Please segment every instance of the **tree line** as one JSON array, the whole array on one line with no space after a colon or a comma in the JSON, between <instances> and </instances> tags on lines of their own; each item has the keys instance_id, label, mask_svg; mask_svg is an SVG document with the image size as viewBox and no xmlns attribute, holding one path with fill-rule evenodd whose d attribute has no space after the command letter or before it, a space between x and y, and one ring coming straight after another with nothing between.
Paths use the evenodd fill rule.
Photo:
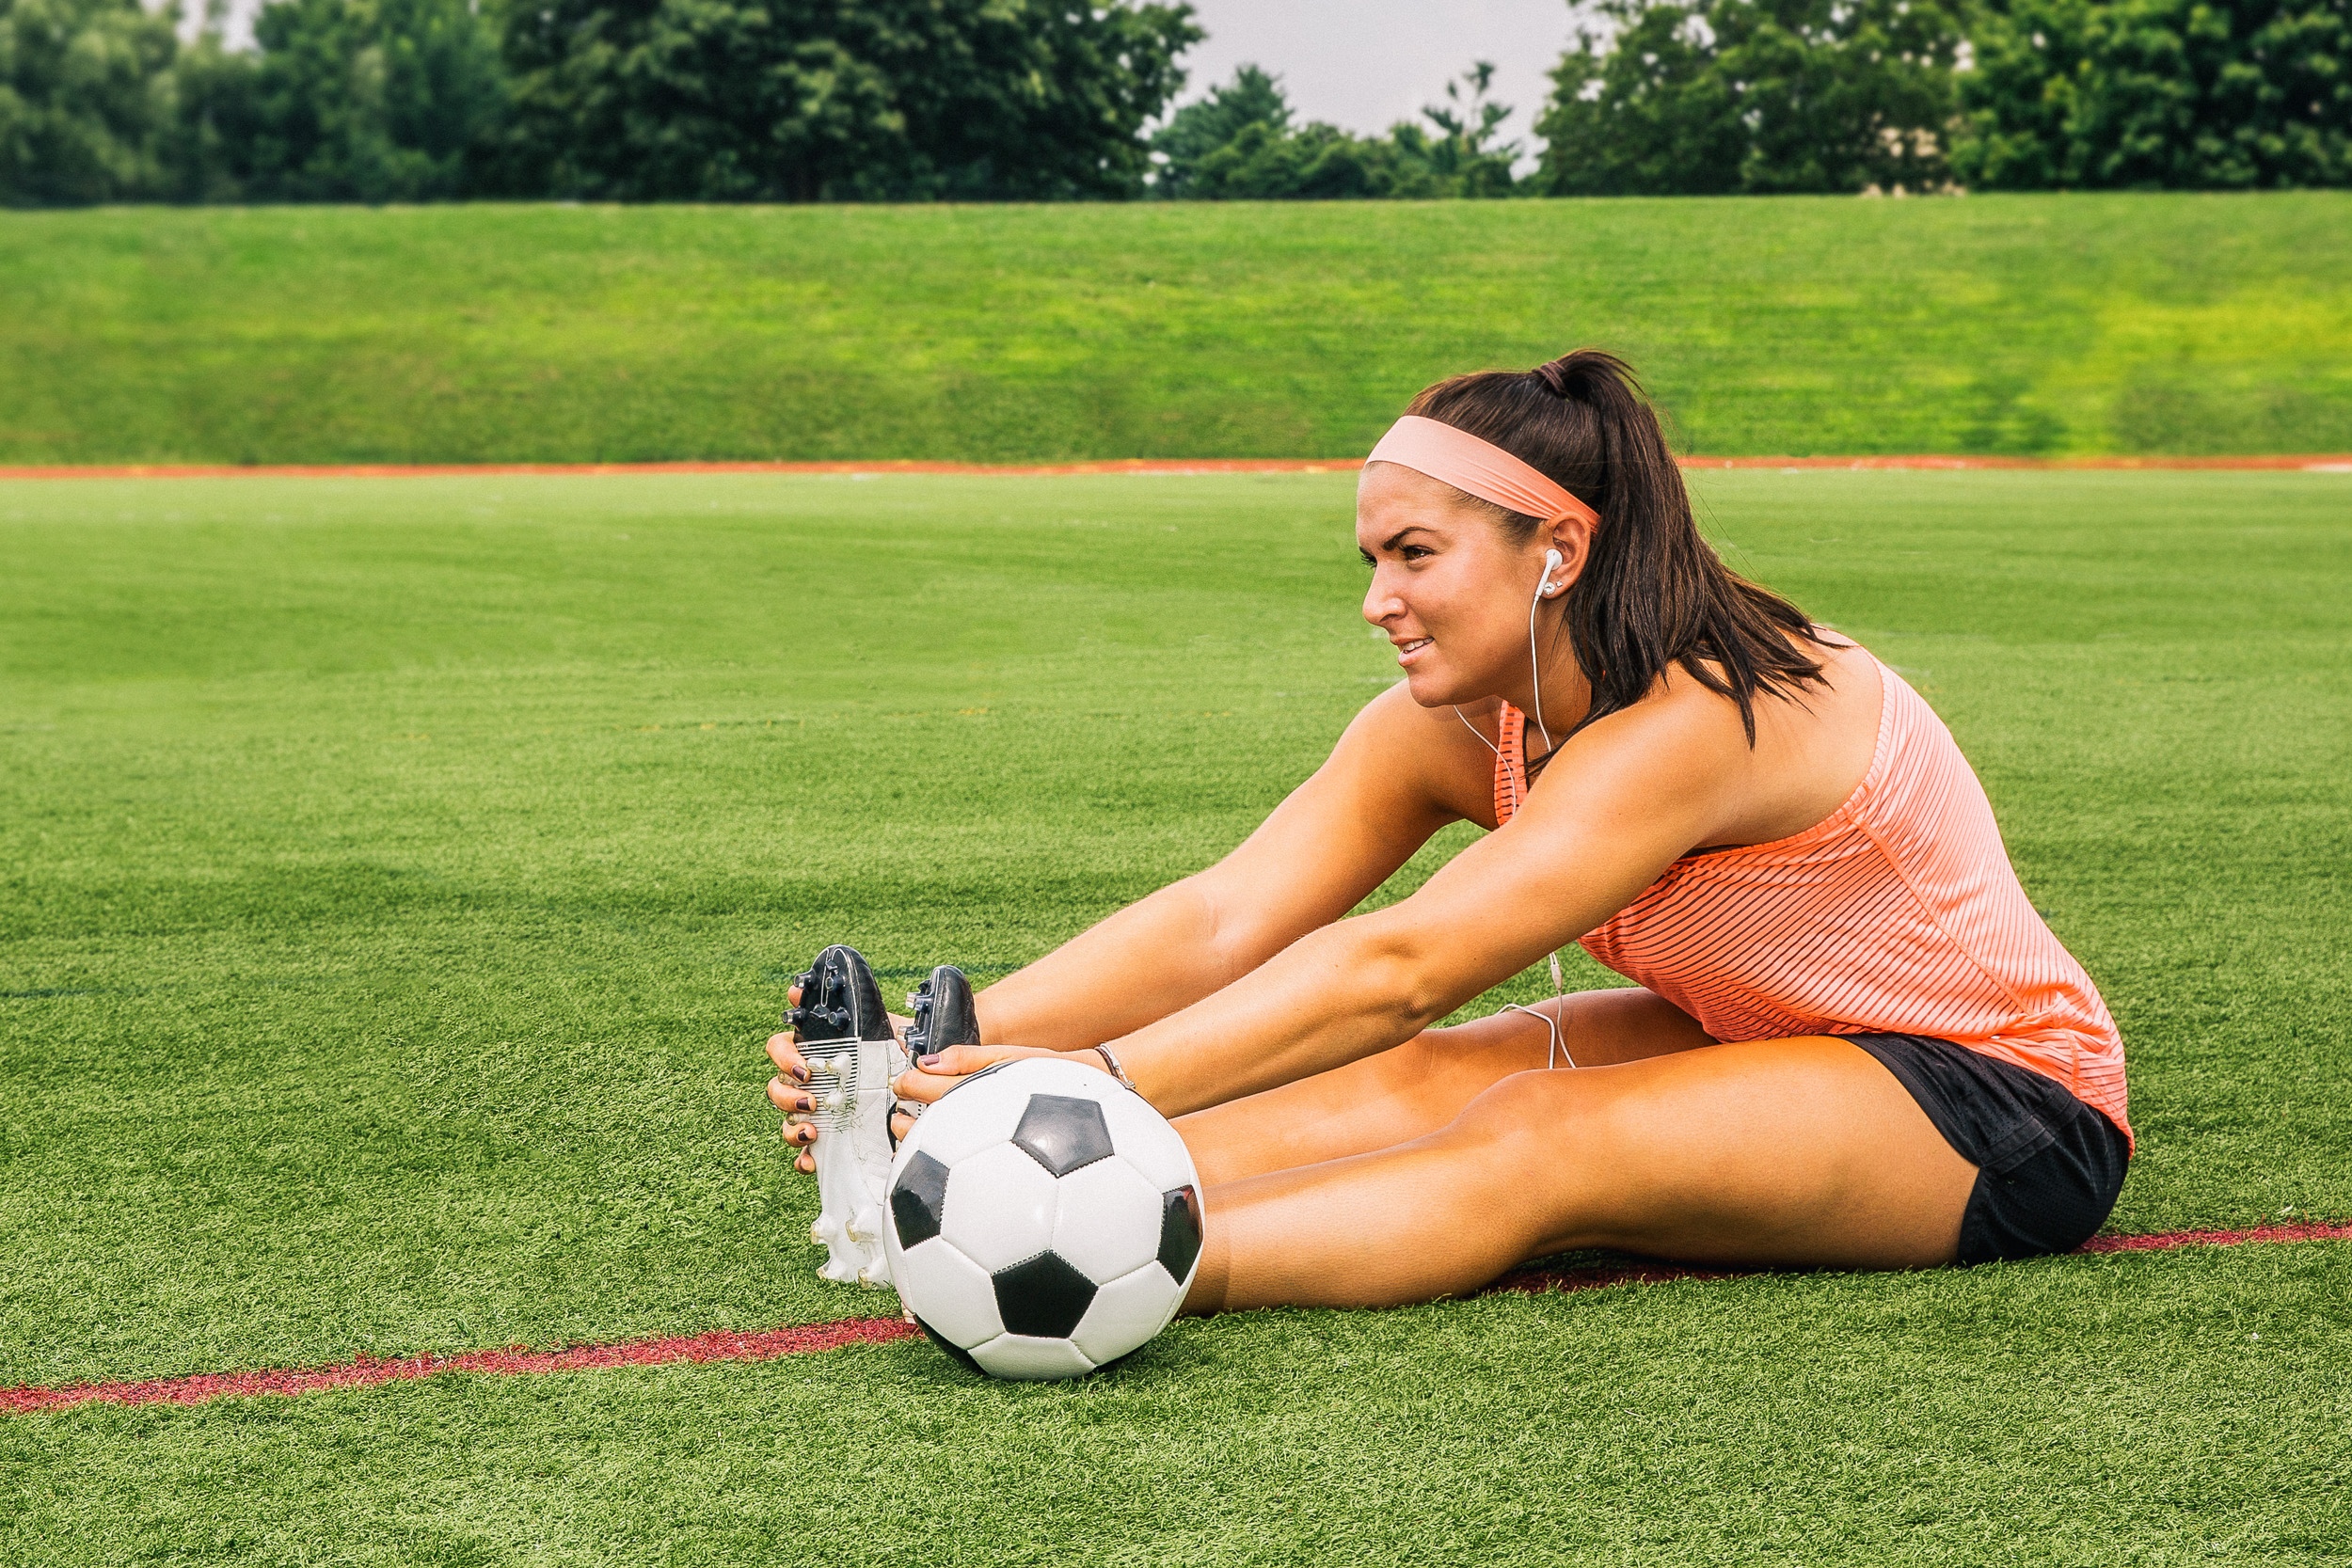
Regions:
<instances>
[{"instance_id":1,"label":"tree line","mask_svg":"<svg viewBox=\"0 0 2352 1568\"><path fill-rule=\"evenodd\" d=\"M183 40L180 12L130 0L0 0L0 203L29 206L119 201L429 201L492 198L712 201L1328 198L2079 188L2248 188L2352 183L2352 0L1578 0L1578 29L1535 120L1536 165L1500 130L1513 110L1490 99L1491 67L1474 66L1418 119L1371 137L1296 117L1278 78L1253 66L1174 112L1184 51L1204 37L1183 0L274 0L259 13L250 48L230 48L216 9Z\"/></svg>"}]
</instances>

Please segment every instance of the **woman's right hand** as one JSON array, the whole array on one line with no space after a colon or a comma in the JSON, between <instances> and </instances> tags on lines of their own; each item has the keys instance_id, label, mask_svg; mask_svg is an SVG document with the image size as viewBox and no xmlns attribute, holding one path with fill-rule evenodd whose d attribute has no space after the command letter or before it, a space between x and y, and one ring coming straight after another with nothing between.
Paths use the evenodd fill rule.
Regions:
<instances>
[{"instance_id":1,"label":"woman's right hand","mask_svg":"<svg viewBox=\"0 0 2352 1568\"><path fill-rule=\"evenodd\" d=\"M818 1134L807 1060L798 1049L796 1033L787 1029L771 1036L766 1043L767 1055L777 1070L767 1085L767 1098L775 1108L787 1114L779 1131L784 1141L797 1150L793 1167L803 1174L815 1175L816 1165L813 1146ZM912 1118L893 1111L895 1134L902 1138L912 1126ZM888 1013L895 1036L902 1040L911 1019ZM801 998L798 986L788 991L789 1005L797 1006Z\"/></svg>"},{"instance_id":2,"label":"woman's right hand","mask_svg":"<svg viewBox=\"0 0 2352 1568\"><path fill-rule=\"evenodd\" d=\"M767 1085L767 1097L773 1106L787 1114L779 1131L785 1142L797 1149L793 1167L805 1174L814 1174L816 1167L812 1148L818 1131L814 1124L814 1104L807 1061L797 1049L797 1036L788 1028L770 1037L766 1046L767 1054L777 1070ZM799 992L795 987L791 998L796 1006Z\"/></svg>"}]
</instances>

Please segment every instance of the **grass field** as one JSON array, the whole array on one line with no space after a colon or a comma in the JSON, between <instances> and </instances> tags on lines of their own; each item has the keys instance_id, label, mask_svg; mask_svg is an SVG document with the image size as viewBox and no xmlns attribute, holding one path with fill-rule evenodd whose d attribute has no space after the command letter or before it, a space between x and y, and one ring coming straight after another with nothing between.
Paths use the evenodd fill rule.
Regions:
<instances>
[{"instance_id":1,"label":"grass field","mask_svg":"<svg viewBox=\"0 0 2352 1568\"><path fill-rule=\"evenodd\" d=\"M1711 454L2345 452L2352 439L2352 192L2000 197L1905 202L1820 198L1064 207L216 209L0 214L0 463L963 458L968 460L1359 455L1421 385L1463 369L1534 363L1582 343L1619 349L1648 375L1691 450Z\"/></svg>"},{"instance_id":2,"label":"grass field","mask_svg":"<svg viewBox=\"0 0 2352 1568\"><path fill-rule=\"evenodd\" d=\"M894 981L943 958L998 973L1234 843L1393 672L1356 615L1347 479L549 479L0 483L0 1387L862 1317L890 1301L814 1279L810 1186L787 1176L757 1053L787 976L825 940L856 941ZM1960 1274L1782 1276L1455 1303L1394 1313L1270 1312L1180 1325L1120 1370L1079 1385L1019 1387L971 1381L921 1342L736 1365L413 1385L287 1399L0 1418L0 1559L29 1563L990 1562L2281 1563L2352 1560L2352 1243L2048 1259ZM2352 477L2334 475L1743 472L1698 475L1706 518L1730 557L1899 665L1947 719L1985 778L2028 890L2105 989L2130 1043L2140 1153L2113 1224L2124 1232L2352 1217Z\"/></svg>"}]
</instances>

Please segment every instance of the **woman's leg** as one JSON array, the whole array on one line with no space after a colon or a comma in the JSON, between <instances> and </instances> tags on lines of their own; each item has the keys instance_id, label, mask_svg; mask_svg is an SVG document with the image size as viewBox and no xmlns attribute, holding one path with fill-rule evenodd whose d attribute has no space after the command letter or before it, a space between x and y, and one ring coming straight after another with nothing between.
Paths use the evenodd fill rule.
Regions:
<instances>
[{"instance_id":1,"label":"woman's leg","mask_svg":"<svg viewBox=\"0 0 2352 1568\"><path fill-rule=\"evenodd\" d=\"M1340 1307L1392 1306L1476 1290L1519 1261L1573 1247L1604 1246L1688 1260L1737 1264L1888 1268L1949 1262L1975 1176L1891 1073L1860 1048L1830 1037L1711 1046L1574 1072L1522 1071L1490 1086L1442 1128L1398 1146L1215 1185L1205 1196L1206 1246L1186 1310L1211 1311L1282 1304Z\"/></svg>"},{"instance_id":2,"label":"woman's leg","mask_svg":"<svg viewBox=\"0 0 2352 1568\"><path fill-rule=\"evenodd\" d=\"M1390 1148L1433 1132L1453 1121L1474 1100L1506 1076L1545 1066L1551 1051L1551 1030L1541 1019L1507 1011L1457 1027L1427 1030L1409 1042L1342 1068L1182 1117L1175 1122L1207 1186ZM1643 988L1585 992L1539 1004L1540 1010L1557 1020L1567 1056L1584 1068L1640 1059L1713 1043L1689 1016Z\"/></svg>"}]
</instances>

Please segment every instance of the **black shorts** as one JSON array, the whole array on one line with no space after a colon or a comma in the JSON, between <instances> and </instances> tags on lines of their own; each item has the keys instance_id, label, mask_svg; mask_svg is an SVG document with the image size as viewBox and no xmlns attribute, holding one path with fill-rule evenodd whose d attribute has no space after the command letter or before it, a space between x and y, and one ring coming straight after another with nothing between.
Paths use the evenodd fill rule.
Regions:
<instances>
[{"instance_id":1,"label":"black shorts","mask_svg":"<svg viewBox=\"0 0 2352 1568\"><path fill-rule=\"evenodd\" d=\"M1963 1265L2072 1251L2099 1231L2120 1194L2129 1157L2128 1141L2111 1120L2043 1075L1936 1037L1895 1033L1843 1036L1879 1060L1905 1087L1957 1153L1979 1168L1961 1228L1957 1261Z\"/></svg>"}]
</instances>

